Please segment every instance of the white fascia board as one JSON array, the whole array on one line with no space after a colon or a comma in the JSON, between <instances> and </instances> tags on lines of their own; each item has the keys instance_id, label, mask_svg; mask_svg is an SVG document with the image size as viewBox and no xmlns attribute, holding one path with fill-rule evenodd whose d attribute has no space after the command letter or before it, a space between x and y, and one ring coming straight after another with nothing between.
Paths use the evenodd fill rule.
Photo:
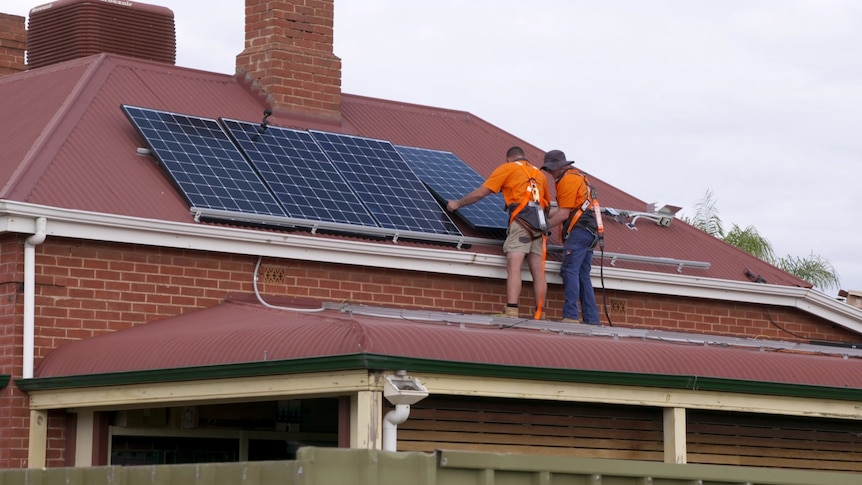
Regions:
<instances>
[{"instance_id":1,"label":"white fascia board","mask_svg":"<svg viewBox=\"0 0 862 485\"><path fill-rule=\"evenodd\" d=\"M0 232L32 234L36 231L36 217L47 218L46 234L50 236L248 255L356 265L360 266L506 279L506 256L474 253L467 250L446 250L287 233L167 221L57 208L17 202L0 200ZM594 287L653 294L731 301L796 308L825 319L862 335L862 310L811 289L665 273L658 273L609 267L601 268L594 264L591 272ZM561 284L558 262L549 262L546 269L549 283ZM525 269L524 277L529 280L529 274Z\"/></svg>"},{"instance_id":2,"label":"white fascia board","mask_svg":"<svg viewBox=\"0 0 862 485\"><path fill-rule=\"evenodd\" d=\"M379 243L278 232L175 222L56 208L8 201L0 201L0 232L31 234L35 231L35 219L42 216L47 219L46 232L48 236L207 251L375 267L485 277L506 278L505 257L498 255L485 255L462 250L458 251Z\"/></svg>"}]
</instances>

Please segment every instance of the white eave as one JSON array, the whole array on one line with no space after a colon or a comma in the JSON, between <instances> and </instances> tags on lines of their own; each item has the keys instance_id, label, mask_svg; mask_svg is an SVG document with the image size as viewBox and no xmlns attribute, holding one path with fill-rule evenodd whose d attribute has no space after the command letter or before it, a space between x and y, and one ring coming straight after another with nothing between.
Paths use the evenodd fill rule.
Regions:
<instances>
[{"instance_id":1,"label":"white eave","mask_svg":"<svg viewBox=\"0 0 862 485\"><path fill-rule=\"evenodd\" d=\"M357 265L362 266L506 279L506 262L504 256L475 253L468 250L448 250L393 244L384 244L309 235L166 221L50 207L11 201L0 201L0 232L32 234L36 231L36 217L47 218L46 232L48 236L219 252L226 253ZM789 307L817 316L856 333L862 334L862 310L812 289L624 269L605 266L602 270L605 289ZM559 263L548 262L547 275L549 283L560 284ZM593 267L593 283L600 288L599 268Z\"/></svg>"}]
</instances>

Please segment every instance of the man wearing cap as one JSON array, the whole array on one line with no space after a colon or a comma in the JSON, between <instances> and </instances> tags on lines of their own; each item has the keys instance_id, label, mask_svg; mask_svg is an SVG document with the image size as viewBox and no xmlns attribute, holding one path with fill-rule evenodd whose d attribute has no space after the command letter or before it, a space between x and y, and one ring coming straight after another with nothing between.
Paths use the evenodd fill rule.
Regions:
<instances>
[{"instance_id":1,"label":"man wearing cap","mask_svg":"<svg viewBox=\"0 0 862 485\"><path fill-rule=\"evenodd\" d=\"M550 214L548 225L552 228L561 223L561 238L564 242L563 259L561 267L565 298L562 323L578 323L582 313L584 323L599 324L599 314L590 277L593 250L598 240L597 224L592 205L593 197L591 188L584 174L573 167L574 161L567 161L564 152L558 150L551 150L545 154L542 170L549 172L555 181L558 209Z\"/></svg>"},{"instance_id":2,"label":"man wearing cap","mask_svg":"<svg viewBox=\"0 0 862 485\"><path fill-rule=\"evenodd\" d=\"M483 184L457 201L451 200L447 202L447 210L453 212L461 207L474 203L491 194L501 192L510 214L507 236L503 249L507 259L507 304L500 316L519 317L518 303L522 287L521 270L525 257L532 276L537 310L535 314L535 319L543 319L543 305L547 287L544 271L545 234L531 222L538 216L547 228L545 213L551 204L546 179L533 164L526 160L524 152L521 148L516 146L507 151L506 162L495 169Z\"/></svg>"}]
</instances>

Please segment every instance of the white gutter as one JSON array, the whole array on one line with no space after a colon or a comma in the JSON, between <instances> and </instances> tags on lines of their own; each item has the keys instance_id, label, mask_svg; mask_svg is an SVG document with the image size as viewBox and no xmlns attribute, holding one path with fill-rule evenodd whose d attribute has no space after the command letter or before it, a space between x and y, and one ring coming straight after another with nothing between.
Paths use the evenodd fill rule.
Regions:
<instances>
[{"instance_id":1,"label":"white gutter","mask_svg":"<svg viewBox=\"0 0 862 485\"><path fill-rule=\"evenodd\" d=\"M259 256L347 264L368 267L409 270L456 275L506 279L505 256L475 253L465 250L451 250L392 244L371 243L349 238L332 238L309 235L166 221L56 208L11 201L0 201L0 232L35 233L35 219L42 217L50 219L51 224L47 234L51 236ZM811 289L747 282L724 280L677 274L657 273L604 266L601 270L605 289L749 303L795 308L827 320L856 333L862 334L862 310ZM561 284L558 262L548 262L547 277L549 283ZM594 264L592 277L595 288L601 288L600 269Z\"/></svg>"},{"instance_id":2,"label":"white gutter","mask_svg":"<svg viewBox=\"0 0 862 485\"><path fill-rule=\"evenodd\" d=\"M35 221L35 229L32 235L27 238L24 244L24 314L23 347L23 363L22 378L33 378L35 331L35 247L46 240L46 218L38 217Z\"/></svg>"}]
</instances>

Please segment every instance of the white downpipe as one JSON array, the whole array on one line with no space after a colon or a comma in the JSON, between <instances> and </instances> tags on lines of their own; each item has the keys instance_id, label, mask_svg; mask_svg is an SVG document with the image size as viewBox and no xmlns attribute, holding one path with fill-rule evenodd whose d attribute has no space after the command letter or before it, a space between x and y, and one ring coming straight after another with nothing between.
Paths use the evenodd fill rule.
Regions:
<instances>
[{"instance_id":1,"label":"white downpipe","mask_svg":"<svg viewBox=\"0 0 862 485\"><path fill-rule=\"evenodd\" d=\"M40 216L36 221L35 232L26 239L24 246L24 321L23 344L23 368L22 375L24 379L33 378L35 334L35 247L46 240L46 218Z\"/></svg>"},{"instance_id":2,"label":"white downpipe","mask_svg":"<svg viewBox=\"0 0 862 485\"><path fill-rule=\"evenodd\" d=\"M397 404L394 410L388 412L384 418L383 425L383 439L382 446L384 451L397 451L397 426L408 419L410 412L410 404Z\"/></svg>"}]
</instances>

